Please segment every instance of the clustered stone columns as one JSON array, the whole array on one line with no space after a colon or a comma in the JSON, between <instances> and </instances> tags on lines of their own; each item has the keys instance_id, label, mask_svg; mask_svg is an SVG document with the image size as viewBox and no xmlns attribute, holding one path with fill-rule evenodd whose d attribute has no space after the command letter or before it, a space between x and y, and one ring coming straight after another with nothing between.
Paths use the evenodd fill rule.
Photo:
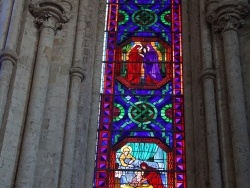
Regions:
<instances>
[{"instance_id":1,"label":"clustered stone columns","mask_svg":"<svg viewBox=\"0 0 250 188\"><path fill-rule=\"evenodd\" d=\"M36 19L36 23L40 30L40 35L35 65L32 85L29 102L23 139L18 170L15 187L33 187L34 176L35 172L36 160L38 149L41 128L43 120L44 107L45 103L48 84L50 65L51 57L55 35L57 30L62 28L63 23L69 22L69 15L60 4L54 2L48 1L32 1L29 6L30 10L32 14Z\"/></svg>"},{"instance_id":2,"label":"clustered stone columns","mask_svg":"<svg viewBox=\"0 0 250 188\"><path fill-rule=\"evenodd\" d=\"M203 68L201 76L203 83L204 91L203 89L204 94L205 112L206 129L207 143L209 168L210 186L213 187L222 187L222 179L220 161L219 138L218 133L218 129L216 109L215 89L215 85L214 81L216 74L214 69L212 53L211 38L210 30L207 24L206 25L206 20L205 15L201 13L200 20L201 25L202 55L202 66ZM200 11L203 12L205 11L205 5L204 0L200 0Z\"/></svg>"},{"instance_id":3,"label":"clustered stone columns","mask_svg":"<svg viewBox=\"0 0 250 188\"><path fill-rule=\"evenodd\" d=\"M227 83L228 95L228 99L230 115L230 119L232 136L232 140L234 160L235 171L236 175L236 183L238 188L244 188L249 185L250 169L249 170L250 165L249 161L250 157L249 142L247 130L247 126L243 87L240 61L239 44L238 36L237 31L240 26L244 23L244 17L248 14L249 10L249 6L246 2L240 1L228 1L224 0L215 7L213 11L208 12L207 17L209 23L213 24L215 31L221 32L223 40L225 62Z\"/></svg>"},{"instance_id":4,"label":"clustered stone columns","mask_svg":"<svg viewBox=\"0 0 250 188\"><path fill-rule=\"evenodd\" d=\"M16 111L12 107L16 105L15 100L13 97L15 94L20 95L21 92L16 87L16 91L12 86L12 82L14 86L14 83L16 76L16 71L18 67L19 58L17 53L19 41L19 37L23 18L22 16L26 0L20 0L16 1L10 0L2 0L2 9L0 19L0 49L3 49L0 54L0 62L1 66L0 75L0 122L2 134L2 145L0 155L0 185L3 187L12 187L13 181L15 177L16 165L18 161L19 156L19 142L21 134L22 128L14 123L19 120L16 115Z\"/></svg>"},{"instance_id":5,"label":"clustered stone columns","mask_svg":"<svg viewBox=\"0 0 250 188\"><path fill-rule=\"evenodd\" d=\"M0 17L0 29L1 27L0 34L0 62L1 69L0 80L0 127L2 126L3 122L2 122L5 109L6 109L6 105L9 88L12 76L13 69L17 64L18 58L18 54L16 53L19 34L20 29L20 25L22 17L21 17L23 10L24 0L15 1L11 0L4 0L2 3L2 10Z\"/></svg>"}]
</instances>

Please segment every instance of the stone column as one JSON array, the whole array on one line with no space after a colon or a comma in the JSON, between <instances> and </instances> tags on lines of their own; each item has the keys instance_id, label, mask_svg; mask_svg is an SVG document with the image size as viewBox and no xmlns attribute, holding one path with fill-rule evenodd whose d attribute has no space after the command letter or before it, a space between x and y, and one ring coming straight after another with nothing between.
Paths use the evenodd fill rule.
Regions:
<instances>
[{"instance_id":1,"label":"stone column","mask_svg":"<svg viewBox=\"0 0 250 188\"><path fill-rule=\"evenodd\" d=\"M211 36L209 26L206 22L205 8L205 4L204 0L200 0L200 9L201 13L200 18L201 29L202 51L202 59L203 63L202 78L204 90L203 89L204 95L205 112L206 128L207 144L208 154L210 185L210 187L215 187L222 188L222 181L220 161L219 140L218 133L217 116L216 111L215 88L214 80L216 75L213 64L212 50L211 41Z\"/></svg>"},{"instance_id":2,"label":"stone column","mask_svg":"<svg viewBox=\"0 0 250 188\"><path fill-rule=\"evenodd\" d=\"M22 134L22 127L14 123L20 121L19 116L15 113L17 108L14 107L14 111L12 107L18 104L14 102L15 94L21 97L23 96L21 91L23 88L19 90L19 88L13 88L16 75L17 61L18 63L17 47L20 42L19 38L20 32L21 27L23 23L23 13L26 0L22 0L14 1L14 5L12 0L4 0L2 6L2 14L0 17L0 19L7 23L8 27L4 27L1 20L0 27L1 29L0 34L2 40L0 42L1 49L5 49L1 52L0 59L1 68L0 73L0 127L2 124L1 130L3 134L2 137L2 141L0 159L0 179L0 185L3 187L12 187L13 181L15 177L16 169L19 156L19 147L20 145L19 140ZM2 39L4 39L4 46ZM10 22L7 20L11 20Z\"/></svg>"},{"instance_id":3,"label":"stone column","mask_svg":"<svg viewBox=\"0 0 250 188\"><path fill-rule=\"evenodd\" d=\"M6 9L11 12L5 13L7 12L3 11L0 20L0 28L3 28L0 32L1 39L0 44L1 49L5 49L0 53L0 64L1 68L0 72L0 127L1 127L3 119L4 111L6 107L7 95L8 95L9 87L12 75L13 67L15 67L18 59L18 55L17 55L16 51L21 24L23 18L22 17L23 10L24 6L24 0L15 1L13 5L10 9L10 5L12 6L12 1L8 0L3 2L3 5L2 10ZM2 23L3 19L5 19L3 23L8 24L8 27L3 25ZM8 23L7 19L11 19L11 23ZM7 14L10 17L6 18ZM12 13L11 15L9 14Z\"/></svg>"},{"instance_id":4,"label":"stone column","mask_svg":"<svg viewBox=\"0 0 250 188\"><path fill-rule=\"evenodd\" d=\"M210 186L215 187L222 188L222 181L221 170L220 161L219 142L218 131L217 120L216 107L215 92L214 88L215 88L214 82L215 76L215 72L212 67L208 68L209 67L205 67L202 72L202 76L204 91L205 114L206 126L207 143L209 168Z\"/></svg>"},{"instance_id":5,"label":"stone column","mask_svg":"<svg viewBox=\"0 0 250 188\"><path fill-rule=\"evenodd\" d=\"M57 30L62 28L63 23L69 22L69 15L63 8L60 4L49 1L43 1L41 2L37 1L35 2L31 2L29 7L31 12L36 19L36 23L40 30L40 36L39 41L32 85L29 102L23 139L18 170L16 179L16 183L15 187L33 187L34 175L35 174L36 158L38 150L41 126L42 126L44 109L48 84L50 65L51 58L54 40L55 35Z\"/></svg>"},{"instance_id":6,"label":"stone column","mask_svg":"<svg viewBox=\"0 0 250 188\"><path fill-rule=\"evenodd\" d=\"M76 133L76 129L78 110L79 101L80 93L80 85L84 77L83 72L83 70L81 66L82 62L77 67L77 61L75 60L72 67L70 71L71 80L70 81L70 88L69 95L68 108L66 124L63 151L63 155L61 167L60 178L60 183L59 187L62 188L66 188L71 187L71 181L73 165L73 161L75 145ZM84 33L78 33L77 37L78 36L79 36ZM82 51L79 49L74 49L77 51ZM76 43L80 42L81 44L81 41L77 40Z\"/></svg>"},{"instance_id":7,"label":"stone column","mask_svg":"<svg viewBox=\"0 0 250 188\"><path fill-rule=\"evenodd\" d=\"M11 18L12 9L13 3L14 0L2 0L1 3L2 7L1 5L0 23L0 50L1 52L4 48L8 31L9 25Z\"/></svg>"},{"instance_id":8,"label":"stone column","mask_svg":"<svg viewBox=\"0 0 250 188\"><path fill-rule=\"evenodd\" d=\"M250 164L249 160L250 158L249 141L248 137L246 115L244 97L243 86L240 61L239 44L237 31L240 26L244 23L244 17L248 14L249 10L249 6L247 3L240 1L225 1L220 3L210 15L209 21L214 24L215 30L222 33L224 50L224 54L226 71L228 98L230 117L232 137L232 141L234 158L234 163L236 175L236 183L238 188L244 188L249 185L250 169L249 170Z\"/></svg>"},{"instance_id":9,"label":"stone column","mask_svg":"<svg viewBox=\"0 0 250 188\"><path fill-rule=\"evenodd\" d=\"M68 99L68 107L66 123L65 128L64 138L63 153L61 163L59 186L61 188L66 188L71 187L71 183L73 167L75 145L78 110L80 95L81 82L82 82L84 78L83 67L83 54L85 41L84 38L85 34L86 20L85 18L86 14L86 10L84 5L85 1L81 0L77 6L82 7L78 9L78 12L76 34L74 50L74 54L72 66L70 70L70 89Z\"/></svg>"},{"instance_id":10,"label":"stone column","mask_svg":"<svg viewBox=\"0 0 250 188\"><path fill-rule=\"evenodd\" d=\"M13 67L17 65L16 64L18 60L18 56L15 51L9 50L5 50L0 53L0 68L1 66L0 75L0 128L2 127L3 121L3 117L5 109L6 102L9 89L10 82L11 80Z\"/></svg>"},{"instance_id":11,"label":"stone column","mask_svg":"<svg viewBox=\"0 0 250 188\"><path fill-rule=\"evenodd\" d=\"M222 183L224 187L231 188L235 187L235 177L234 170L233 155L231 137L231 132L229 120L229 112L227 107L227 97L225 76L224 55L224 51L222 42L222 39L219 33L212 32L214 31L214 26L213 24L210 31L212 36L211 39L212 43L213 55L213 61L216 72L216 77L215 81L216 89L216 95L217 113L219 138L220 146L222 177L223 181ZM207 5L207 15L215 9L221 0L208 0Z\"/></svg>"}]
</instances>

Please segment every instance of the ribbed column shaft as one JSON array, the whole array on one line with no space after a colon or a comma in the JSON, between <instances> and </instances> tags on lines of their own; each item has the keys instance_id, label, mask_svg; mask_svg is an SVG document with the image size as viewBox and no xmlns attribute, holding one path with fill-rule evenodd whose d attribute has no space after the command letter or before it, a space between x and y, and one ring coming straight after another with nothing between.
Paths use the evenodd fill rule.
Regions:
<instances>
[{"instance_id":1,"label":"ribbed column shaft","mask_svg":"<svg viewBox=\"0 0 250 188\"><path fill-rule=\"evenodd\" d=\"M67 188L71 186L71 182L73 163L74 149L75 143L76 131L76 127L78 111L79 100L81 79L80 77L76 75L72 75L71 79L70 88L67 117L65 135L64 139L65 139L64 145L63 156L63 157L60 180L60 188Z\"/></svg>"},{"instance_id":2,"label":"ribbed column shaft","mask_svg":"<svg viewBox=\"0 0 250 188\"><path fill-rule=\"evenodd\" d=\"M16 183L15 187L22 188L33 187L35 176L35 170L40 137L41 129L43 122L44 109L47 95L48 80L49 80L50 65L53 47L55 35L57 29L61 28L62 23L66 23L69 19L69 14L66 14L66 11L62 8L60 4L49 1L45 2L33 1L30 5L30 10L32 14L36 17L36 23L40 29L40 36L38 46L35 66L34 70L33 79L30 95L26 120L25 128L23 138L21 151L18 170L16 179Z\"/></svg>"},{"instance_id":3,"label":"ribbed column shaft","mask_svg":"<svg viewBox=\"0 0 250 188\"><path fill-rule=\"evenodd\" d=\"M24 135L22 145L22 149L20 157L20 163L18 171L16 183L16 187L20 188L31 187L33 186L36 162L36 158L38 149L40 136L40 132L43 120L44 107L45 103L48 83L50 64L51 55L54 41L55 32L52 28L42 27L40 33L40 38L38 47L36 63L34 73L31 92L30 97Z\"/></svg>"},{"instance_id":4,"label":"ribbed column shaft","mask_svg":"<svg viewBox=\"0 0 250 188\"><path fill-rule=\"evenodd\" d=\"M14 123L9 121L11 118L14 122L19 120L13 120L10 115L13 111L10 112L9 106L6 106L7 102L10 106L12 102L13 93L9 92L10 90L11 80L16 76L12 73L18 61L18 56L16 52L19 41L19 37L21 25L23 20L22 14L23 14L25 0L15 0L17 1L8 0L3 2L3 7L0 18L2 20L4 19L5 24L8 24L8 27L3 27L3 30L0 29L1 42L1 49L5 49L1 53L0 62L1 66L0 75L0 126L4 132L2 145L0 157L0 178L0 185L4 187L12 187L14 181L19 151L19 142L21 135L21 128ZM3 39L5 40L4 47L3 45ZM11 99L7 100L8 95ZM10 16L7 19L6 16ZM9 6L7 9L6 5ZM20 94L20 91L17 92Z\"/></svg>"},{"instance_id":5,"label":"ribbed column shaft","mask_svg":"<svg viewBox=\"0 0 250 188\"><path fill-rule=\"evenodd\" d=\"M216 187L221 188L222 186L221 168L220 165L219 144L218 140L217 119L216 109L215 102L214 81L213 78L208 77L203 79L204 93L205 110L206 120L206 130L207 138L208 158L209 166L210 186L212 187Z\"/></svg>"},{"instance_id":6,"label":"ribbed column shaft","mask_svg":"<svg viewBox=\"0 0 250 188\"><path fill-rule=\"evenodd\" d=\"M16 51L19 40L19 36L21 27L23 22L23 12L25 4L25 0L15 0L13 6L11 18L11 21L9 26L8 33L5 46L5 49L7 49L11 50Z\"/></svg>"},{"instance_id":7,"label":"ribbed column shaft","mask_svg":"<svg viewBox=\"0 0 250 188\"><path fill-rule=\"evenodd\" d=\"M10 21L11 17L13 2L15 0L2 0L2 8L0 16L0 51L2 51L4 49L7 35Z\"/></svg>"},{"instance_id":8,"label":"ribbed column shaft","mask_svg":"<svg viewBox=\"0 0 250 188\"><path fill-rule=\"evenodd\" d=\"M13 63L9 60L2 60L4 61L0 62L1 67L0 74L0 129L3 125L3 123L5 108L7 100L7 96L9 89L9 87L11 79L13 67Z\"/></svg>"},{"instance_id":9,"label":"ribbed column shaft","mask_svg":"<svg viewBox=\"0 0 250 188\"><path fill-rule=\"evenodd\" d=\"M81 83L84 77L83 72L83 57L82 53L84 50L84 41L86 22L85 15L86 17L86 10L84 5L86 4L86 0L80 0L79 5L77 23L74 52L73 62L72 63L72 67L70 71L70 89L68 99L68 107L66 123L65 128L64 138L63 153L61 165L60 179L59 188L67 188L71 186L72 172L73 168L74 154L76 135L77 120L79 100L80 94Z\"/></svg>"},{"instance_id":10,"label":"ribbed column shaft","mask_svg":"<svg viewBox=\"0 0 250 188\"><path fill-rule=\"evenodd\" d=\"M0 126L1 128L4 113L6 105L7 97L9 89L11 78L12 77L13 65L15 65L17 60L16 48L17 48L19 34L22 21L22 14L25 0L19 0L14 2L13 7L10 8L10 5L12 1L4 2L3 1L3 6L2 8L7 10L12 11L12 15L11 12L9 14L4 11L1 13L5 12L6 15L2 15L1 14L0 23L1 24L3 18L7 20L4 20L5 26L4 24L2 31L0 28L0 32L7 32L5 33L0 34L0 43L1 43L3 43L3 39L4 39L4 43L3 46L0 44L1 48L2 49L6 49L7 51L11 51L11 55L12 53L14 57L14 62L4 60L0 62L1 66L0 75ZM8 21L5 21L8 20L8 19L11 20L7 28ZM4 55L5 53L3 50L2 54ZM9 15L9 18L6 18L7 15Z\"/></svg>"},{"instance_id":11,"label":"ribbed column shaft","mask_svg":"<svg viewBox=\"0 0 250 188\"><path fill-rule=\"evenodd\" d=\"M226 71L228 91L229 102L230 112L231 128L232 134L232 140L234 156L234 162L235 166L237 187L240 188L245 188L248 184L249 186L250 168L249 170L250 165L249 158L250 160L249 142L247 130L247 126L245 106L244 97L242 77L240 61L239 44L237 32L234 30L228 30L223 33L223 39L225 55Z\"/></svg>"},{"instance_id":12,"label":"ribbed column shaft","mask_svg":"<svg viewBox=\"0 0 250 188\"><path fill-rule=\"evenodd\" d=\"M205 13L205 4L204 0L200 0L201 22L201 30L202 48L203 70L202 74L203 80L205 112L206 129L207 143L209 168L210 186L213 187L222 188L222 181L220 161L219 140L218 132L217 117L216 109L215 90L214 77L215 79L215 72L213 66L213 62L211 42L211 35L210 30L206 22Z\"/></svg>"},{"instance_id":13,"label":"ribbed column shaft","mask_svg":"<svg viewBox=\"0 0 250 188\"><path fill-rule=\"evenodd\" d=\"M221 43L219 34L214 34L213 37L213 52L214 60L216 68L216 75L217 97L217 108L218 120L220 136L220 142L221 160L223 180L223 186L227 188L232 188L236 185L234 185L235 181L233 157L231 138L231 132L229 124L230 124L229 117L228 108L226 111L227 105L227 96L226 98L227 93L225 93L226 83L224 78L225 68L223 62L223 44Z\"/></svg>"},{"instance_id":14,"label":"ribbed column shaft","mask_svg":"<svg viewBox=\"0 0 250 188\"><path fill-rule=\"evenodd\" d=\"M88 129L88 138L85 140L88 140L86 160L85 162L84 187L92 187L93 185L94 179L94 175L95 173L94 168L96 161L96 150L93 148L96 148L96 138L98 125L98 121L99 109L98 110L100 99L100 89L101 73L102 75L101 68L101 64L102 58L101 54L103 54L103 45L99 45L99 44L103 44L103 30L104 26L106 2L102 1L99 1L99 6L97 11L99 12L98 18L98 22L95 24L99 23L95 29L97 31L96 36L97 36L96 40L96 44L97 44L94 49L95 53L95 57L93 67L93 71L92 90L91 95L92 108L90 113L90 117Z\"/></svg>"},{"instance_id":15,"label":"ribbed column shaft","mask_svg":"<svg viewBox=\"0 0 250 188\"><path fill-rule=\"evenodd\" d=\"M247 1L238 1L224 0L207 13L207 20L213 25L214 31L221 32L222 34L224 50L224 56L226 73L227 85L227 90L228 102L230 118L233 152L234 160L234 165L237 188L243 188L250 187L249 185L250 169L249 171L250 163L249 161L250 157L250 153L248 133L244 97L243 85L240 60L239 41L237 31L245 22L244 19L249 13L250 7Z\"/></svg>"}]
</instances>

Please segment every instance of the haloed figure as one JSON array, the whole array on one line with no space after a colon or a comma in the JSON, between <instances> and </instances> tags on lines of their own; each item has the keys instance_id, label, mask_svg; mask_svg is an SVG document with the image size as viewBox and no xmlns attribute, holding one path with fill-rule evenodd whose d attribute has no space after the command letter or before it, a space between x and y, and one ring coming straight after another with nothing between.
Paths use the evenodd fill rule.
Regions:
<instances>
[{"instance_id":1,"label":"haloed figure","mask_svg":"<svg viewBox=\"0 0 250 188\"><path fill-rule=\"evenodd\" d=\"M132 165L131 165L135 160L135 159L131 154L132 148L129 146L126 145L121 148L122 153L119 158L120 162L123 167L132 167Z\"/></svg>"},{"instance_id":2,"label":"haloed figure","mask_svg":"<svg viewBox=\"0 0 250 188\"><path fill-rule=\"evenodd\" d=\"M122 153L119 158L120 163L121 165L121 169L126 169L126 171L123 171L124 178L123 182L125 183L126 182L131 182L134 175L133 176L134 162L136 160L135 157L134 157L131 155L132 149L130 146L126 145L121 148Z\"/></svg>"}]
</instances>

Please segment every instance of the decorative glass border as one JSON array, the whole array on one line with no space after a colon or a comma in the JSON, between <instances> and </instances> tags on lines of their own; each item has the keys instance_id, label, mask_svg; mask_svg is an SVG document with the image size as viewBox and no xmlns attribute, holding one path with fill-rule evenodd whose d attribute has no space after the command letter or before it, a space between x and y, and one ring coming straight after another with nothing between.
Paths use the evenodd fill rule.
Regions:
<instances>
[{"instance_id":1,"label":"decorative glass border","mask_svg":"<svg viewBox=\"0 0 250 188\"><path fill-rule=\"evenodd\" d=\"M104 46L103 85L101 99L99 123L97 147L94 187L103 188L110 188L114 187L114 180L115 166L114 162L115 158L114 148L119 147L116 145L112 147L112 127L113 123L123 118L125 111L120 105L115 103L115 86L116 82L115 73L116 49L119 42L117 38L118 22L117 16L119 11L119 5L118 0L109 0L107 4L107 23L104 37L106 42ZM184 109L183 88L182 51L181 4L180 0L171 0L171 11L166 12L160 16L161 20L168 14L171 14L171 23L166 21L162 21L167 25L171 26L171 40L169 40L171 45L171 52L172 78L169 80L172 84L172 104L165 105L165 107L158 112L163 114L164 109L173 108L173 117L171 119L164 115L165 120L173 124L173 148L167 153L168 157L168 188L186 188L185 142L184 127ZM120 142L118 146L122 146L128 142L136 141L140 140L141 141L146 138L132 137L128 137ZM151 138L147 138L147 142L153 142L162 145L162 141L157 138L153 137ZM114 118L113 112L115 107L120 109L122 113L118 117ZM128 16L124 11L125 21L128 20ZM168 2L166 0L161 1L164 2ZM153 24L156 22L155 19Z\"/></svg>"}]
</instances>

